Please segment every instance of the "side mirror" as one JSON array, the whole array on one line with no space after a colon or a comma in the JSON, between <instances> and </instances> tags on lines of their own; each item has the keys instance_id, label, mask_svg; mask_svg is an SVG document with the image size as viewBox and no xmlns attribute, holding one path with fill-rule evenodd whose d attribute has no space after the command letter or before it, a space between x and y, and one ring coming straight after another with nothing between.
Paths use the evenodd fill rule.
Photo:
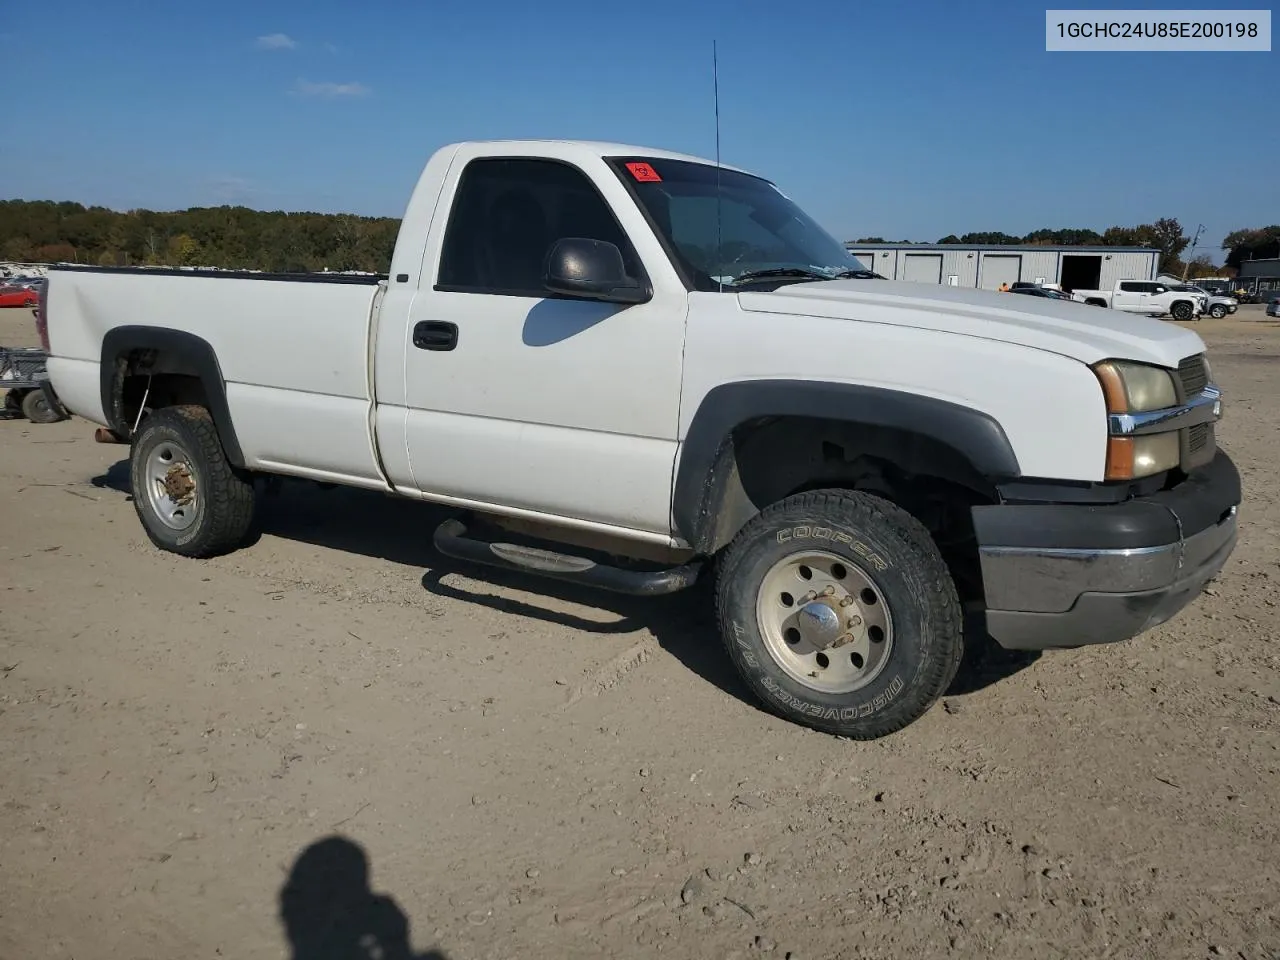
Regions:
<instances>
[{"instance_id":1,"label":"side mirror","mask_svg":"<svg viewBox=\"0 0 1280 960\"><path fill-rule=\"evenodd\" d=\"M585 238L562 238L551 247L547 259L544 280L544 287L552 292L580 298L608 302L632 304L645 302L651 298L651 292L636 279L627 276L623 258L618 246L609 242Z\"/></svg>"}]
</instances>

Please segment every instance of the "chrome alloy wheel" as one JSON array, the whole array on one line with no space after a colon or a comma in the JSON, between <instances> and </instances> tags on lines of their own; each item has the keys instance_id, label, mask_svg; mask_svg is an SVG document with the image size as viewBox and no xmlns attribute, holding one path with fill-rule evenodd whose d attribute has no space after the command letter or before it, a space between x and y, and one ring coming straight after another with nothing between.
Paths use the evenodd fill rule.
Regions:
<instances>
[{"instance_id":1,"label":"chrome alloy wheel","mask_svg":"<svg viewBox=\"0 0 1280 960\"><path fill-rule=\"evenodd\" d=\"M893 642L892 617L881 592L868 575L847 560L830 553L815 551L792 554L775 564L763 577L757 596L756 610L758 625L767 650L779 667L796 681L817 692L834 695L853 693L875 679L889 659Z\"/></svg>"}]
</instances>

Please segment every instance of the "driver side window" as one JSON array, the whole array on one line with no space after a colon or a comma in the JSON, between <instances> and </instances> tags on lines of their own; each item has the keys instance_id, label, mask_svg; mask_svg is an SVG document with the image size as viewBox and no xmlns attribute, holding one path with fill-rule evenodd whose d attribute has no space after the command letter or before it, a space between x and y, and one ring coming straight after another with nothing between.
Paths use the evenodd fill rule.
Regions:
<instances>
[{"instance_id":1,"label":"driver side window","mask_svg":"<svg viewBox=\"0 0 1280 960\"><path fill-rule=\"evenodd\" d=\"M444 238L435 290L533 297L552 297L543 285L547 255L552 245L563 237L581 237L612 242L621 250L628 274L638 278L644 276L639 260L614 214L589 178L570 164L543 159L485 158L471 161L462 173L453 201Z\"/></svg>"}]
</instances>

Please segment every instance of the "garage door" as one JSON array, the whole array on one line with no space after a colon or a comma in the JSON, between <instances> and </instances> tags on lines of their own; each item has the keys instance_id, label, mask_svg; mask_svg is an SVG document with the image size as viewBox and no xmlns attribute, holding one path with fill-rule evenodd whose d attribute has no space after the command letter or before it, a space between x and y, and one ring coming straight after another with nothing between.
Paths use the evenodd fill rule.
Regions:
<instances>
[{"instance_id":1,"label":"garage door","mask_svg":"<svg viewBox=\"0 0 1280 960\"><path fill-rule=\"evenodd\" d=\"M1002 283L1012 284L1020 280L1021 255L992 255L988 254L982 257L979 286L984 289L993 290L998 289Z\"/></svg>"},{"instance_id":2,"label":"garage door","mask_svg":"<svg viewBox=\"0 0 1280 960\"><path fill-rule=\"evenodd\" d=\"M942 254L906 254L902 275L902 279L909 281L922 282L937 284L941 284L943 258Z\"/></svg>"},{"instance_id":3,"label":"garage door","mask_svg":"<svg viewBox=\"0 0 1280 960\"><path fill-rule=\"evenodd\" d=\"M857 259L862 265L864 269L871 271L875 270L875 252L851 252L851 256Z\"/></svg>"}]
</instances>

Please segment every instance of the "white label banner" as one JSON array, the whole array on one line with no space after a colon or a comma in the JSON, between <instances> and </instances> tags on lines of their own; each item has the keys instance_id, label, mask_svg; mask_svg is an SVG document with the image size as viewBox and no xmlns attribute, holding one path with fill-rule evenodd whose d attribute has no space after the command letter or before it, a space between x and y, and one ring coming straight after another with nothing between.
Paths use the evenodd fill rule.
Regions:
<instances>
[{"instance_id":1,"label":"white label banner","mask_svg":"<svg viewBox=\"0 0 1280 960\"><path fill-rule=\"evenodd\" d=\"M1053 52L1271 52L1271 10L1046 10L1046 50Z\"/></svg>"}]
</instances>

